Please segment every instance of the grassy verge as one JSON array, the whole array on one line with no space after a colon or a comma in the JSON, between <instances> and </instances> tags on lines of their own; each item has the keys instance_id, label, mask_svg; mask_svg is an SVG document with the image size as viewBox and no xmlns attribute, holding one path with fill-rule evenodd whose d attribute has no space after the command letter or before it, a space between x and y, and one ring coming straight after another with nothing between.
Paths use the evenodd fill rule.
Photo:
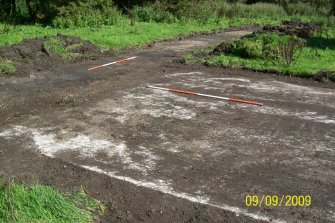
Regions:
<instances>
[{"instance_id":1,"label":"grassy verge","mask_svg":"<svg viewBox=\"0 0 335 223\"><path fill-rule=\"evenodd\" d=\"M0 59L0 76L5 75L7 75L12 74L16 72L16 69L13 64L7 61L1 61Z\"/></svg>"},{"instance_id":2,"label":"grassy verge","mask_svg":"<svg viewBox=\"0 0 335 223\"><path fill-rule=\"evenodd\" d=\"M202 63L207 65L211 65L236 68L245 68L258 71L274 72L292 76L316 78L322 73L326 75L329 80L335 82L335 29L329 29L324 35L312 37L304 40L299 38L285 35L272 34L256 35L225 43L221 46L224 50L219 53L212 53L214 49L209 49L201 52L197 51L188 54L185 58L188 63ZM298 45L298 40L301 41L302 45Z\"/></svg>"},{"instance_id":3,"label":"grassy verge","mask_svg":"<svg viewBox=\"0 0 335 223\"><path fill-rule=\"evenodd\" d=\"M118 50L127 47L142 45L151 41L176 37L181 33L188 33L200 31L208 31L215 28L224 27L228 27L227 22L220 24L213 23L204 25L199 25L194 23L180 24L182 23L162 24L152 22L154 23L139 23L134 27L129 26L128 24L111 26L106 26L98 29L90 28L62 29L53 28L34 25L27 25L17 26L6 33L1 35L0 46L3 46L18 43L25 39L48 36L54 36L60 33L66 35L78 36L82 39L87 40L105 49L111 49Z\"/></svg>"},{"instance_id":4,"label":"grassy verge","mask_svg":"<svg viewBox=\"0 0 335 223\"><path fill-rule=\"evenodd\" d=\"M6 185L3 181L0 184L0 223L11 222L16 222L20 223L33 222L64 223L64 222L83 223L93 222L93 213L97 213L100 209L101 205L99 201L87 197L84 191L81 189L68 194L61 194L54 190L53 188L36 184L32 185L16 184Z\"/></svg>"},{"instance_id":5,"label":"grassy verge","mask_svg":"<svg viewBox=\"0 0 335 223\"><path fill-rule=\"evenodd\" d=\"M105 49L121 50L127 47L141 46L152 41L174 38L181 34L189 34L193 32L209 31L215 29L226 28L232 26L238 26L250 24L266 24L270 21L266 18L259 18L253 19L235 18L233 19L222 19L219 21L213 21L203 24L195 22L178 22L169 24L152 22L139 22L133 27L129 25L128 21L124 21L121 23L111 26L104 26L100 28L82 28L62 29L47 27L36 25L20 25L8 28L5 24L0 24L0 30L6 28L6 32L2 32L0 35L0 47L3 46L19 43L24 39L28 39L49 36L55 36L60 33L66 35L79 36L82 40L87 40ZM280 23L280 20L271 20L272 23Z\"/></svg>"}]
</instances>

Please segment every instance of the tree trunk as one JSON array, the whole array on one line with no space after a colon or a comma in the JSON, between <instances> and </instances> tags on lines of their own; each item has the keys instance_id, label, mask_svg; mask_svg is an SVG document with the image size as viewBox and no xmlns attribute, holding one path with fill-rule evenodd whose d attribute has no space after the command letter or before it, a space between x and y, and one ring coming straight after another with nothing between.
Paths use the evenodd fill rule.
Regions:
<instances>
[{"instance_id":1,"label":"tree trunk","mask_svg":"<svg viewBox=\"0 0 335 223\"><path fill-rule=\"evenodd\" d=\"M11 17L15 19L16 17L16 0L11 0L11 12L10 13Z\"/></svg>"},{"instance_id":2,"label":"tree trunk","mask_svg":"<svg viewBox=\"0 0 335 223\"><path fill-rule=\"evenodd\" d=\"M30 4L30 0L25 0L28 10L29 16L31 21L35 21L35 16L32 10L32 8Z\"/></svg>"}]
</instances>

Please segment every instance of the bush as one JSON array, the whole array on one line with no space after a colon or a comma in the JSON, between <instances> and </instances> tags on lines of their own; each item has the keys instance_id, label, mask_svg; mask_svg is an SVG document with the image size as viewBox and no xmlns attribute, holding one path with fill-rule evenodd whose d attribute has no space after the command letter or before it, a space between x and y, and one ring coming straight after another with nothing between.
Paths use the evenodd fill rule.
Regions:
<instances>
[{"instance_id":1,"label":"bush","mask_svg":"<svg viewBox=\"0 0 335 223\"><path fill-rule=\"evenodd\" d=\"M288 15L303 16L316 16L320 15L320 13L316 8L311 6L311 5L305 3L299 2L298 3L292 4L288 4L286 8L286 10Z\"/></svg>"},{"instance_id":2,"label":"bush","mask_svg":"<svg viewBox=\"0 0 335 223\"><path fill-rule=\"evenodd\" d=\"M168 11L167 6L167 5L160 3L162 2L157 1L152 5L145 6L139 7L141 6L136 6L133 8L133 12L138 20L138 21L145 22L152 22L173 23L178 21L178 20L172 13Z\"/></svg>"},{"instance_id":3,"label":"bush","mask_svg":"<svg viewBox=\"0 0 335 223\"><path fill-rule=\"evenodd\" d=\"M176 7L176 11L175 12L178 19L182 21L196 21L203 24L216 19L217 15L218 3L218 1L212 0L203 0L193 1L181 0L183 1L179 1Z\"/></svg>"},{"instance_id":4,"label":"bush","mask_svg":"<svg viewBox=\"0 0 335 223\"><path fill-rule=\"evenodd\" d=\"M220 17L224 17L231 18L235 17L252 18L259 18L263 17L272 18L278 19L276 18L282 18L287 16L285 10L280 6L274 4L264 3L258 3L250 5L242 4L241 3L237 4L228 4L224 2L218 6L217 13L219 18Z\"/></svg>"},{"instance_id":5,"label":"bush","mask_svg":"<svg viewBox=\"0 0 335 223\"><path fill-rule=\"evenodd\" d=\"M286 13L284 9L280 6L274 4L264 3L255 3L257 4L250 5L250 6L242 4L239 4L240 9L239 10L239 14L243 17L259 18L263 17L276 18L282 18L286 16Z\"/></svg>"},{"instance_id":6,"label":"bush","mask_svg":"<svg viewBox=\"0 0 335 223\"><path fill-rule=\"evenodd\" d=\"M1 61L0 59L0 76L2 75L6 75L15 73L16 71L16 69L13 64L7 61Z\"/></svg>"},{"instance_id":7,"label":"bush","mask_svg":"<svg viewBox=\"0 0 335 223\"><path fill-rule=\"evenodd\" d=\"M106 0L87 0L78 3L72 2L68 5L60 8L58 15L53 21L53 26L60 28L87 27L100 27L104 25L114 25L123 19L120 11L115 6L112 1Z\"/></svg>"}]
</instances>

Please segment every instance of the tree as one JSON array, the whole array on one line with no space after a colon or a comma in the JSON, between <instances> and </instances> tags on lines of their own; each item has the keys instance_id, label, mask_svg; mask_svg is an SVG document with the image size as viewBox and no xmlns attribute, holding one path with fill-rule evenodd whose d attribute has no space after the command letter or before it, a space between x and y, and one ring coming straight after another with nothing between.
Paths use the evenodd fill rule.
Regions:
<instances>
[{"instance_id":1,"label":"tree","mask_svg":"<svg viewBox=\"0 0 335 223\"><path fill-rule=\"evenodd\" d=\"M6 20L10 20L8 19L15 18L16 16L16 1L14 0L0 0L0 6L1 4L0 13L1 13L0 18Z\"/></svg>"}]
</instances>

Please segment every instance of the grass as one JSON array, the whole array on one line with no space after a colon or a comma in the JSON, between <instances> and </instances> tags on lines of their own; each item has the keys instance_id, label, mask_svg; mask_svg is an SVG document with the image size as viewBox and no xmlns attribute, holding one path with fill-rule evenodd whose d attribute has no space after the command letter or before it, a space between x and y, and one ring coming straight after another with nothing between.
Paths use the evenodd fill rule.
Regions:
<instances>
[{"instance_id":1,"label":"grass","mask_svg":"<svg viewBox=\"0 0 335 223\"><path fill-rule=\"evenodd\" d=\"M190 17L183 20L176 15L176 20L170 23L159 23L149 20L149 22L137 21L135 26L130 26L130 21L123 16L113 25L103 25L98 28L90 27L64 28L53 28L49 26L33 25L23 25L11 26L7 24L0 24L0 47L8 45L20 43L23 39L50 37L45 45L51 53L57 55L66 60L70 60L72 47L64 47L61 41L53 37L59 34L74 36L79 36L82 40L87 40L105 50L111 50L118 52L131 47L141 47L153 41L175 38L181 34L189 34L195 32L209 31L216 29L253 24L263 25L272 24L279 24L284 20L298 20L304 22L317 22L326 25L335 24L335 19L324 16L315 12L310 12L311 15L304 15L304 13L291 13L294 15L289 16L284 9L277 5L262 3L251 5L239 4L233 5L222 2L213 8L212 6L206 9L204 15L209 12L211 16L206 16L206 22L203 22L203 16L201 16L200 21L192 17L192 12ZM266 59L250 59L241 58L235 55L221 55L209 58L203 63L226 66L250 68L250 69L267 71L265 70L276 71L291 75L307 75L314 74L322 70L333 70L333 66L331 58L334 56L332 49L326 48L331 43L323 37L309 41L309 47L302 50L301 57L290 66L274 61L270 61ZM181 11L184 13L188 8L190 12L199 8L196 4L194 6L186 4L186 8ZM155 10L150 10L149 15L154 17ZM317 65L313 62L313 57L317 57ZM165 10L163 6L159 15ZM317 43L318 47L313 46Z\"/></svg>"},{"instance_id":2,"label":"grass","mask_svg":"<svg viewBox=\"0 0 335 223\"><path fill-rule=\"evenodd\" d=\"M68 194L61 194L50 187L36 184L28 186L28 185L14 183L9 186L2 181L0 184L0 222L3 223L7 222L28 223L26 222L35 223L40 223L44 222L53 223L85 223L92 222L93 218L92 214L100 209L100 202L96 200L87 197L84 191L81 189Z\"/></svg>"},{"instance_id":3,"label":"grass","mask_svg":"<svg viewBox=\"0 0 335 223\"><path fill-rule=\"evenodd\" d=\"M53 28L48 26L44 27L40 25L24 25L10 26L7 24L0 23L0 47L8 45L20 43L23 39L40 38L54 36L61 34L75 36L79 36L82 40L87 40L106 50L111 49L118 51L129 47L142 46L150 42L159 40L175 38L181 34L189 34L195 32L208 31L225 28L233 26L239 26L251 24L265 25L266 24L280 24L283 20L287 20L291 17L286 16L278 17L269 17L266 16L262 17L251 18L235 17L230 19L223 17L217 20L213 20L203 24L195 21L181 22L177 22L168 24L164 23L148 22L137 22L134 27L131 27L128 20L123 20L112 26L103 26L99 28L80 27L67 29ZM318 20L318 18L310 17L304 17L300 16L299 19L303 21Z\"/></svg>"},{"instance_id":4,"label":"grass","mask_svg":"<svg viewBox=\"0 0 335 223\"><path fill-rule=\"evenodd\" d=\"M136 27L124 26L121 25L104 27L99 29L89 28L63 29L58 29L39 26L35 25L17 26L5 34L1 34L0 46L2 46L19 43L25 38L31 38L49 36L54 36L59 33L69 35L78 36L85 40L87 40L105 49L110 49L119 50L119 49L131 46L142 45L150 41L175 37L181 33L180 29L182 28L182 24L168 24L146 23L138 23ZM218 26L211 25L204 27L188 24L183 32L185 33L194 31L209 30Z\"/></svg>"},{"instance_id":5,"label":"grass","mask_svg":"<svg viewBox=\"0 0 335 223\"><path fill-rule=\"evenodd\" d=\"M16 72L16 70L15 66L11 63L7 61L1 61L0 59L0 76L5 75L7 75L12 74Z\"/></svg>"},{"instance_id":6,"label":"grass","mask_svg":"<svg viewBox=\"0 0 335 223\"><path fill-rule=\"evenodd\" d=\"M60 57L65 60L69 60L72 58L70 53L67 48L65 48L61 40L55 38L51 38L44 42L44 45L47 51L50 53Z\"/></svg>"},{"instance_id":7,"label":"grass","mask_svg":"<svg viewBox=\"0 0 335 223\"><path fill-rule=\"evenodd\" d=\"M317 36L307 39L304 46L297 48L294 54L292 63L287 63L287 61L283 59L281 53L273 54L262 54L266 53L265 49L268 49L268 52L277 52L281 41L288 37L275 34L258 35L255 37L245 38L240 41L233 41L228 45L232 46L231 52L221 53L217 55L208 54L214 49L209 49L205 51L195 51L185 56L185 58L188 63L202 63L207 65L211 65L235 68L245 68L257 71L275 72L292 76L307 77L315 77L321 73L330 73L329 79L335 83L335 77L335 29L330 29L321 36ZM269 44L264 46L262 39L265 35L267 39L271 38Z\"/></svg>"},{"instance_id":8,"label":"grass","mask_svg":"<svg viewBox=\"0 0 335 223\"><path fill-rule=\"evenodd\" d=\"M174 38L181 34L189 34L193 32L209 31L215 29L226 28L230 26L239 26L249 24L265 24L269 22L266 18L248 19L241 18L227 19L224 18L219 21L214 21L204 24L200 24L196 22L187 22L183 23L179 22L170 24L150 22L139 22L132 28L127 21L113 26L106 26L99 28L84 28L62 29L48 27L44 27L39 25L19 25L8 28L8 25L0 24L0 29L6 29L6 32L2 32L0 35L0 47L3 46L20 43L23 39L40 38L47 36L55 36L60 33L66 35L79 36L82 40L87 40L95 44L104 49L122 50L128 47L141 46L152 41ZM273 23L278 23L281 21L275 21L274 19Z\"/></svg>"},{"instance_id":9,"label":"grass","mask_svg":"<svg viewBox=\"0 0 335 223\"><path fill-rule=\"evenodd\" d=\"M293 76L308 77L312 77L320 72L335 72L335 64L334 60L335 56L335 52L330 50L320 51L314 53L312 49L307 48L303 50L300 56L293 64L289 66L280 62L263 59L246 59L231 55L221 55L210 58L203 62L207 64L212 64L226 67L241 68L246 68L258 71L265 71L276 72L284 74Z\"/></svg>"}]
</instances>

